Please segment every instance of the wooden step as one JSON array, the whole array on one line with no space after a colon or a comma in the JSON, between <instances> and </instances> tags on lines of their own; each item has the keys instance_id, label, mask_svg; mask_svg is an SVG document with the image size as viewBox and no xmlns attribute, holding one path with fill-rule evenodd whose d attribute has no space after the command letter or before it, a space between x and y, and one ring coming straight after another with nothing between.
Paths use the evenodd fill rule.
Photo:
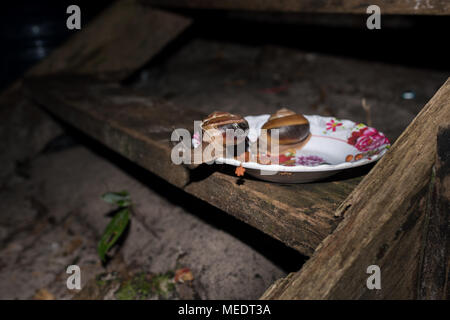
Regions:
<instances>
[{"instance_id":1,"label":"wooden step","mask_svg":"<svg viewBox=\"0 0 450 320\"><path fill-rule=\"evenodd\" d=\"M431 0L420 2L421 1L398 0L385 1L383 0L373 0L369 2L361 0L331 1L317 1L295 0L275 1L245 0L212 1L196 0L141 0L144 2L155 6L200 9L214 9L237 10L260 11L285 12L310 13L327 13L350 14L366 14L367 7L371 5L378 5L383 14L429 15L446 15L450 14L450 3L446 0Z\"/></svg>"},{"instance_id":2,"label":"wooden step","mask_svg":"<svg viewBox=\"0 0 450 320\"><path fill-rule=\"evenodd\" d=\"M450 77L436 93L393 145L389 152L384 156L342 204L336 213L345 216L339 226L320 246L300 271L274 283L261 298L268 299L350 299L444 299L446 295L448 272L448 220L449 204L448 179L449 133L442 129L450 124ZM373 273L372 266L378 269L382 284L379 289L369 288L369 275Z\"/></svg>"},{"instance_id":3,"label":"wooden step","mask_svg":"<svg viewBox=\"0 0 450 320\"><path fill-rule=\"evenodd\" d=\"M247 178L240 180L224 165L202 166L192 171L182 165L174 165L170 158L172 146L170 140L171 132L177 128L193 129L193 121L203 119L204 114L149 97L141 92L112 83L106 83L86 77L73 77L50 76L30 79L25 82L26 93L36 102L69 124L77 128L125 157L187 192L215 206L307 255L311 255L324 238L332 232L341 219L334 216L334 211L360 181L361 177L339 176L332 180L315 183L288 185L275 184Z\"/></svg>"}]
</instances>

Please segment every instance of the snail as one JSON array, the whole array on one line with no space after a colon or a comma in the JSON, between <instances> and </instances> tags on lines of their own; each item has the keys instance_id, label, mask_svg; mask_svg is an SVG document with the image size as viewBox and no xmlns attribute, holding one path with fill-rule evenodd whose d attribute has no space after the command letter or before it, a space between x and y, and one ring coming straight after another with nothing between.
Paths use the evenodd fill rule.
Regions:
<instances>
[{"instance_id":1,"label":"snail","mask_svg":"<svg viewBox=\"0 0 450 320\"><path fill-rule=\"evenodd\" d=\"M285 108L282 108L270 117L267 122L263 125L262 129L267 129L267 142L270 143L271 139L271 131L274 129L278 129L279 135L279 145L287 145L296 144L301 142L308 138L310 134L310 128L309 121L302 115Z\"/></svg>"},{"instance_id":2,"label":"snail","mask_svg":"<svg viewBox=\"0 0 450 320\"><path fill-rule=\"evenodd\" d=\"M266 131L263 130L258 138L257 153L257 162L263 164L278 164L279 156L286 153L294 153L304 147L308 142L311 136L310 131L310 125L308 120L302 115L288 109L284 108L277 111L275 114L271 115L267 122L263 125L261 129L265 129ZM278 131L278 144L271 138L276 128Z\"/></svg>"},{"instance_id":3,"label":"snail","mask_svg":"<svg viewBox=\"0 0 450 320\"><path fill-rule=\"evenodd\" d=\"M248 122L243 117L227 112L216 111L207 116L207 118L203 120L201 126L203 134L203 141L215 145L219 152L223 148L226 149L229 155L237 156L242 153L245 152L248 145L248 140L247 136L249 127Z\"/></svg>"}]
</instances>

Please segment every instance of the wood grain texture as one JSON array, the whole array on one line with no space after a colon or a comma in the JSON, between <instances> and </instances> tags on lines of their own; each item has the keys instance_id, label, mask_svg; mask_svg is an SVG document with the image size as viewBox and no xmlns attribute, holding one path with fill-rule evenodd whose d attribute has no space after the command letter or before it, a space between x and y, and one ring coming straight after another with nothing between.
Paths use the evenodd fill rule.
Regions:
<instances>
[{"instance_id":1,"label":"wood grain texture","mask_svg":"<svg viewBox=\"0 0 450 320\"><path fill-rule=\"evenodd\" d=\"M51 74L60 72L82 74L93 74L105 77L111 80L119 80L128 76L148 61L191 23L190 19L174 14L144 6L134 0L120 0L115 2L90 23L79 31L74 31L74 35L64 44L52 52L50 56L32 68L27 75L36 75Z\"/></svg>"},{"instance_id":2,"label":"wood grain texture","mask_svg":"<svg viewBox=\"0 0 450 320\"><path fill-rule=\"evenodd\" d=\"M331 0L322 1L312 0L285 0L281 1L263 0L229 0L225 1L203 0L140 0L144 3L166 7L180 7L210 9L244 10L290 12L321 13L339 13L366 14L367 7L371 5L378 5L381 9L381 14L408 14L431 15L446 15L450 14L450 3L446 0L419 0L415 1L405 0L374 0L370 1L358 0L335 1Z\"/></svg>"},{"instance_id":3,"label":"wood grain texture","mask_svg":"<svg viewBox=\"0 0 450 320\"><path fill-rule=\"evenodd\" d=\"M423 260L420 272L418 294L418 299L448 299L449 295L448 279L449 275L449 261L450 229L449 219L450 207L450 124L439 128L437 139L437 156L431 190L427 209L426 224L426 232L423 250Z\"/></svg>"},{"instance_id":4,"label":"wood grain texture","mask_svg":"<svg viewBox=\"0 0 450 320\"><path fill-rule=\"evenodd\" d=\"M139 92L112 84L105 84L83 77L48 77L28 80L26 87L28 92L34 101L43 106L59 117L102 143L171 183L200 198L307 255L311 255L324 238L333 231L341 218L333 216L334 211L360 181L361 177L343 177L336 181L325 181L311 184L281 185L246 178L241 184L242 180L235 176L232 169L218 165L213 167L205 165L192 171L181 165L174 165L170 159L172 146L169 140L173 129L180 128L193 129L193 120L200 120L206 115L152 99Z\"/></svg>"},{"instance_id":5,"label":"wood grain texture","mask_svg":"<svg viewBox=\"0 0 450 320\"><path fill-rule=\"evenodd\" d=\"M395 143L389 152L383 157L337 210L337 215L345 217L335 231L322 242L313 256L298 273L291 275L288 281L275 283L261 298L265 299L393 299L397 298L404 299L415 298L418 284L417 278L422 244L426 205L432 170L436 157L436 136L439 125L450 122L450 80L447 81L417 116ZM369 265L378 265L381 269L381 290L368 290L365 282L369 276L366 272Z\"/></svg>"}]
</instances>

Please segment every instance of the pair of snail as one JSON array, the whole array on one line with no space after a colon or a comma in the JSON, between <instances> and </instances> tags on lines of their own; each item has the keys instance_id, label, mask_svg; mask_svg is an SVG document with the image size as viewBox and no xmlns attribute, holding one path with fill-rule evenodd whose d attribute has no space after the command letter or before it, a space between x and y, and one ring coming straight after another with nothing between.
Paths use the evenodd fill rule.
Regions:
<instances>
[{"instance_id":1,"label":"pair of snail","mask_svg":"<svg viewBox=\"0 0 450 320\"><path fill-rule=\"evenodd\" d=\"M204 136L209 143L219 143L226 147L232 146L235 155L240 156L236 150L246 151L249 142L247 136L249 125L247 121L241 116L225 112L214 112L204 119L201 125L202 130L205 134ZM265 136L269 145L275 129L278 130L278 139L281 153L283 148L288 148L306 141L310 135L310 128L309 121L302 115L290 110L283 108L272 114L266 123L261 128L267 130L267 136ZM230 129L236 132L230 139L226 132Z\"/></svg>"}]
</instances>

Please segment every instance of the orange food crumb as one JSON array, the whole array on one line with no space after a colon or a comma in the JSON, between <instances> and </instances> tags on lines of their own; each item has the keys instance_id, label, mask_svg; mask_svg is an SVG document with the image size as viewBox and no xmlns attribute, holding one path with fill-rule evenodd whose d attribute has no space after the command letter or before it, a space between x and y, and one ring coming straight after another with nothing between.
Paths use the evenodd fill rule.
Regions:
<instances>
[{"instance_id":1,"label":"orange food crumb","mask_svg":"<svg viewBox=\"0 0 450 320\"><path fill-rule=\"evenodd\" d=\"M245 168L242 165L242 163L240 166L236 168L235 173L238 176L243 176L245 172Z\"/></svg>"}]
</instances>

